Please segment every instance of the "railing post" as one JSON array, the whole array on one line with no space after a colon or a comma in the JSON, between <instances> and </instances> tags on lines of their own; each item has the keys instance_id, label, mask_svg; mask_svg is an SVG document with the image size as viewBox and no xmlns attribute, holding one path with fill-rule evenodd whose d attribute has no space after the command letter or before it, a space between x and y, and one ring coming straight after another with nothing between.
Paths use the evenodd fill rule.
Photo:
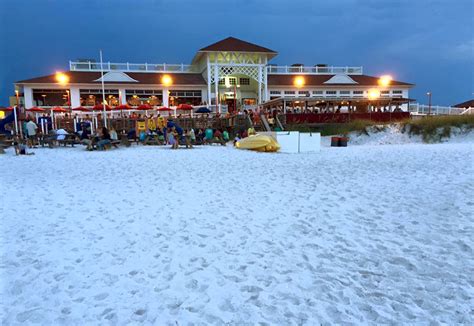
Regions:
<instances>
[{"instance_id":1,"label":"railing post","mask_svg":"<svg viewBox=\"0 0 474 326\"><path fill-rule=\"evenodd\" d=\"M163 71L166 71L166 63L163 63Z\"/></svg>"},{"instance_id":2,"label":"railing post","mask_svg":"<svg viewBox=\"0 0 474 326\"><path fill-rule=\"evenodd\" d=\"M127 62L127 71L131 70L130 69L129 66L129 62Z\"/></svg>"},{"instance_id":3,"label":"railing post","mask_svg":"<svg viewBox=\"0 0 474 326\"><path fill-rule=\"evenodd\" d=\"M92 69L91 65L91 61L88 62L89 68L90 71Z\"/></svg>"},{"instance_id":4,"label":"railing post","mask_svg":"<svg viewBox=\"0 0 474 326\"><path fill-rule=\"evenodd\" d=\"M110 72L111 68L111 65L109 60L108 65L108 69Z\"/></svg>"},{"instance_id":5,"label":"railing post","mask_svg":"<svg viewBox=\"0 0 474 326\"><path fill-rule=\"evenodd\" d=\"M145 71L148 71L148 65L149 64L145 63Z\"/></svg>"}]
</instances>

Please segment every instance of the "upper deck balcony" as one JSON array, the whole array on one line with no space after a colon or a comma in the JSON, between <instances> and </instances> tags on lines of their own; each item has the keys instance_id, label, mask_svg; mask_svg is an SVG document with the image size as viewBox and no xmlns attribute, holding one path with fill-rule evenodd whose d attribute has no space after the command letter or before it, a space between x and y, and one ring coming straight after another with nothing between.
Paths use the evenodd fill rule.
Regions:
<instances>
[{"instance_id":1,"label":"upper deck balcony","mask_svg":"<svg viewBox=\"0 0 474 326\"><path fill-rule=\"evenodd\" d=\"M69 61L70 71L86 71L99 72L102 70L106 72L109 71L134 72L145 72L155 73L159 72L178 73L190 73L197 72L195 66L184 64L168 64L164 63L162 64L140 63L121 63L103 62L101 70L101 63L93 61Z\"/></svg>"},{"instance_id":2,"label":"upper deck balcony","mask_svg":"<svg viewBox=\"0 0 474 326\"><path fill-rule=\"evenodd\" d=\"M106 71L137 72L144 72L155 73L159 72L174 73L201 73L198 70L198 66L186 64L168 64L164 63L160 64L144 63L121 63L103 62L101 67L101 63L93 61L69 61L70 71L87 71L100 72L101 70ZM285 66L267 65L267 74L304 74L313 75L338 74L359 75L363 74L363 68L360 66L305 66L301 65Z\"/></svg>"},{"instance_id":3,"label":"upper deck balcony","mask_svg":"<svg viewBox=\"0 0 474 326\"><path fill-rule=\"evenodd\" d=\"M268 65L267 70L268 74L303 74L316 75L320 74L324 75L329 74L336 74L361 75L363 74L363 70L362 66L352 66L354 67L347 66L343 67L329 66L305 66L301 65L293 66L284 66Z\"/></svg>"}]
</instances>

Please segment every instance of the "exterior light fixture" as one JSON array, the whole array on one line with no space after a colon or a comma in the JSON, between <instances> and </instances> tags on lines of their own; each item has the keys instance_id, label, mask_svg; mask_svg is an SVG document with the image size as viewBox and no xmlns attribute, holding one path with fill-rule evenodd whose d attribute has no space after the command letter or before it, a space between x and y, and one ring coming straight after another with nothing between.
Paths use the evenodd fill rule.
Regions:
<instances>
[{"instance_id":1,"label":"exterior light fixture","mask_svg":"<svg viewBox=\"0 0 474 326\"><path fill-rule=\"evenodd\" d=\"M304 86L305 85L305 81L304 77L300 76L298 76L294 78L294 86L298 88L300 88Z\"/></svg>"},{"instance_id":2,"label":"exterior light fixture","mask_svg":"<svg viewBox=\"0 0 474 326\"><path fill-rule=\"evenodd\" d=\"M69 76L61 72L56 72L56 73L55 77L57 82L62 85L64 85L68 83L69 81Z\"/></svg>"},{"instance_id":3,"label":"exterior light fixture","mask_svg":"<svg viewBox=\"0 0 474 326\"><path fill-rule=\"evenodd\" d=\"M386 87L390 86L392 79L393 78L389 75L384 75L380 77L378 81L379 86Z\"/></svg>"},{"instance_id":4,"label":"exterior light fixture","mask_svg":"<svg viewBox=\"0 0 474 326\"><path fill-rule=\"evenodd\" d=\"M163 75L163 77L161 79L162 84L166 86L168 86L172 85L173 81L171 77L172 76L167 75Z\"/></svg>"},{"instance_id":5,"label":"exterior light fixture","mask_svg":"<svg viewBox=\"0 0 474 326\"><path fill-rule=\"evenodd\" d=\"M374 100L379 98L380 96L380 91L377 89L369 89L368 92L368 96L369 100Z\"/></svg>"}]
</instances>

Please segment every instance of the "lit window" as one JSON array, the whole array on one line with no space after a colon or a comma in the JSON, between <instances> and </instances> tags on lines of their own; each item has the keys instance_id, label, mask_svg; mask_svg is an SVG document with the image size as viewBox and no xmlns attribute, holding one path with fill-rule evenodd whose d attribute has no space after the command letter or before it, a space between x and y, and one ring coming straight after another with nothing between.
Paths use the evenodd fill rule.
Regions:
<instances>
[{"instance_id":1,"label":"lit window","mask_svg":"<svg viewBox=\"0 0 474 326\"><path fill-rule=\"evenodd\" d=\"M250 85L250 78L240 78L240 85Z\"/></svg>"}]
</instances>

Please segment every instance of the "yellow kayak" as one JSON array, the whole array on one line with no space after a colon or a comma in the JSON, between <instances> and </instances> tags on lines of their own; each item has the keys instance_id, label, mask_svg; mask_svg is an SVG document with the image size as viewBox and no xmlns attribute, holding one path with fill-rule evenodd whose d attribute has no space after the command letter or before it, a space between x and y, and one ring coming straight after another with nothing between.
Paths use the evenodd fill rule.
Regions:
<instances>
[{"instance_id":1,"label":"yellow kayak","mask_svg":"<svg viewBox=\"0 0 474 326\"><path fill-rule=\"evenodd\" d=\"M257 151L262 152L275 152L279 150L280 146L276 140L272 136L263 135L255 134L257 135L252 135L246 138L242 139L236 143L236 147L240 149L245 149Z\"/></svg>"}]
</instances>

